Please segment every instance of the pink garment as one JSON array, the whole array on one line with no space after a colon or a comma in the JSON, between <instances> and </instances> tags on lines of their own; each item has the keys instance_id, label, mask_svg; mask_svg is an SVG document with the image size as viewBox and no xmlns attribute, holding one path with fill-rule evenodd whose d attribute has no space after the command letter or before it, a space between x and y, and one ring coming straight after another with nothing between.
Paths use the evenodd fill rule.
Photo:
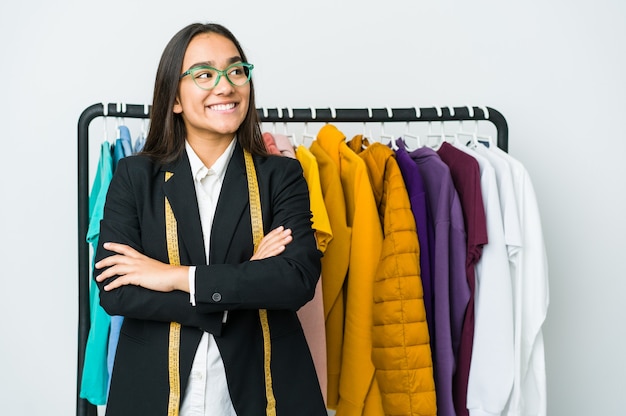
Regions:
<instances>
[{"instance_id":1,"label":"pink garment","mask_svg":"<svg viewBox=\"0 0 626 416\"><path fill-rule=\"evenodd\" d=\"M275 134L273 135L276 146L280 152L283 156L287 156L292 158L296 158L295 151L292 143L288 136L281 134Z\"/></svg>"},{"instance_id":2,"label":"pink garment","mask_svg":"<svg viewBox=\"0 0 626 416\"><path fill-rule=\"evenodd\" d=\"M325 403L327 402L327 367L326 336L321 277L317 284L314 298L297 311L312 357ZM268 153L286 156L296 159L295 150L288 136L281 134L274 134L264 131L263 136Z\"/></svg>"},{"instance_id":3,"label":"pink garment","mask_svg":"<svg viewBox=\"0 0 626 416\"><path fill-rule=\"evenodd\" d=\"M272 134L268 132L264 132L262 135L268 153L277 155L281 155L281 151L277 148L276 143Z\"/></svg>"},{"instance_id":4,"label":"pink garment","mask_svg":"<svg viewBox=\"0 0 626 416\"><path fill-rule=\"evenodd\" d=\"M297 311L297 315L300 320L312 357L325 403L327 403L327 362L326 339L326 334L323 304L322 281L321 277L317 282L314 298Z\"/></svg>"}]
</instances>

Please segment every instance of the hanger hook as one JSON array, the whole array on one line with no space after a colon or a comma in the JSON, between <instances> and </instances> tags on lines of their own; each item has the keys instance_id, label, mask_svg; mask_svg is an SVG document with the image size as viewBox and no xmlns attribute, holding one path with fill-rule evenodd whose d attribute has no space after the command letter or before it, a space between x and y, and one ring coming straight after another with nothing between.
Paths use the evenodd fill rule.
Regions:
<instances>
[{"instance_id":1,"label":"hanger hook","mask_svg":"<svg viewBox=\"0 0 626 416\"><path fill-rule=\"evenodd\" d=\"M106 111L104 112L103 123L103 131L104 141L108 141L108 132L107 123L108 111ZM106 109L106 106L105 107Z\"/></svg>"},{"instance_id":2,"label":"hanger hook","mask_svg":"<svg viewBox=\"0 0 626 416\"><path fill-rule=\"evenodd\" d=\"M421 118L421 110L419 106L416 106L414 107L416 116L417 119Z\"/></svg>"}]
</instances>

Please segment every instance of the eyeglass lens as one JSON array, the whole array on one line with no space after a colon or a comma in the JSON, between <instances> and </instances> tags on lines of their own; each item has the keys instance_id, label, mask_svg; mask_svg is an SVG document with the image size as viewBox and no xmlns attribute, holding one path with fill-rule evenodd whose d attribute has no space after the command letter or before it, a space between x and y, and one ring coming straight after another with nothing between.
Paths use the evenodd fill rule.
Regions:
<instances>
[{"instance_id":1,"label":"eyeglass lens","mask_svg":"<svg viewBox=\"0 0 626 416\"><path fill-rule=\"evenodd\" d=\"M224 75L231 84L235 86L243 86L250 80L250 70L246 66L237 64L228 67L225 71L221 71L211 67L199 67L191 71L191 74L196 84L201 88L206 89L210 89L216 86L221 76Z\"/></svg>"}]
</instances>

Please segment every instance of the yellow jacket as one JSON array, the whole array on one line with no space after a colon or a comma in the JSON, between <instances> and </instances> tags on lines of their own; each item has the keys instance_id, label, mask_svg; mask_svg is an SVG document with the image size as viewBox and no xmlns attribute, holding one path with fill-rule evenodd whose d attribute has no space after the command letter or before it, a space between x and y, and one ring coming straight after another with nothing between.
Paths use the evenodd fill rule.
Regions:
<instances>
[{"instance_id":1,"label":"yellow jacket","mask_svg":"<svg viewBox=\"0 0 626 416\"><path fill-rule=\"evenodd\" d=\"M297 314L301 322L312 356L325 403L327 403L327 364L325 311L323 305L323 293L322 278L317 283L315 294L313 299L298 310ZM309 189L313 228L315 232L318 249L324 254L333 236L327 209L324 202L319 173L319 167L314 155L303 145L299 145L295 151L295 157L302 165L303 173ZM279 139L284 136L278 135L277 146Z\"/></svg>"},{"instance_id":2,"label":"yellow jacket","mask_svg":"<svg viewBox=\"0 0 626 416\"><path fill-rule=\"evenodd\" d=\"M354 137L348 144L366 163L384 234L382 252L374 281L373 330L373 343L372 360L376 370L376 378L380 387L383 407L386 415L421 416L437 414L433 367L420 273L419 258L419 245L414 217L411 208L408 193L393 151L381 143L370 144L359 135Z\"/></svg>"},{"instance_id":3,"label":"yellow jacket","mask_svg":"<svg viewBox=\"0 0 626 416\"><path fill-rule=\"evenodd\" d=\"M335 163L318 142L314 141L310 147L311 153L315 156L318 166L324 202L326 207L334 239L328 241L321 261L322 265L322 270L321 274L326 331L327 369L327 408L336 409L339 398L339 378L341 366L341 354L343 346L343 334L344 308L343 285L348 272L350 245L350 230L347 225L345 201L338 168Z\"/></svg>"},{"instance_id":4,"label":"yellow jacket","mask_svg":"<svg viewBox=\"0 0 626 416\"><path fill-rule=\"evenodd\" d=\"M331 356L337 358L336 344L331 345L331 337L342 330L337 326L343 324L343 345L340 357L340 372L338 376L338 398L336 409L336 416L379 416L384 414L372 359L372 314L374 281L382 247L382 231L374 198L365 162L347 146L344 135L334 125L328 124L321 128L311 149L320 164L320 172L323 188L325 180L318 153L324 153L333 163L340 178L344 201L329 200L327 208L331 219L334 205L345 206L345 220L350 232L340 237L332 223L333 238L326 251L327 256L331 253L332 245L336 243L349 251L347 276L338 295L336 286L332 287L333 293L325 294L324 298L337 296L345 298L345 317L343 322L327 321L327 333L329 368L329 376L328 407L333 408L337 396L331 381L335 368L331 368ZM330 260L326 257L322 261L322 277L327 277L324 267ZM340 277L336 276L333 285L339 283ZM327 290L325 279L322 286ZM341 240L347 236L349 240Z\"/></svg>"}]
</instances>

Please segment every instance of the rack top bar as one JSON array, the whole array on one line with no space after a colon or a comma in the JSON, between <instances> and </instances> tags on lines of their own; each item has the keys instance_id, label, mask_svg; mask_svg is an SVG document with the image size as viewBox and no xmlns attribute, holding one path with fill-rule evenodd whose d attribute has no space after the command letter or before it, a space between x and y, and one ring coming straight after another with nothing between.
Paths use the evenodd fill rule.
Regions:
<instances>
[{"instance_id":1,"label":"rack top bar","mask_svg":"<svg viewBox=\"0 0 626 416\"><path fill-rule=\"evenodd\" d=\"M281 122L285 123L294 122L298 123L309 122L341 123L350 122L415 122L483 120L493 123L497 127L498 139L497 144L502 149L508 152L508 127L505 117L498 111L490 107L482 107L467 106L463 107L393 108L386 107L382 108L292 108L287 107L277 108L258 108L257 112L261 122ZM79 126L83 123L89 124L92 119L102 116L140 118L150 118L150 105L110 103L106 104L97 103L85 109L79 119Z\"/></svg>"}]
</instances>

